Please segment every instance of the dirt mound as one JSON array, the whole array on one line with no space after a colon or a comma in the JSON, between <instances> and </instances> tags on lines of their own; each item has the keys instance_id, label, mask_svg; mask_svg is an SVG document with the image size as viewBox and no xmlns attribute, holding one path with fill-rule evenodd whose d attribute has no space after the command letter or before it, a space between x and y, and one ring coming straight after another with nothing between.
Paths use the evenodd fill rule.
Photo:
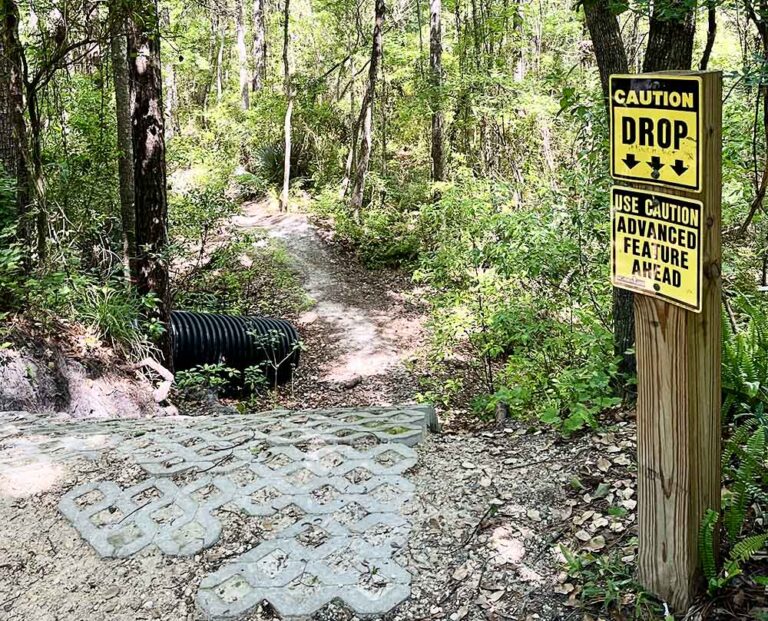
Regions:
<instances>
[{"instance_id":1,"label":"dirt mound","mask_svg":"<svg viewBox=\"0 0 768 621\"><path fill-rule=\"evenodd\" d=\"M157 415L163 413L153 399L153 387L149 381L120 365L113 366L111 370L100 365L91 366L66 356L62 352L51 349L34 352L15 349L6 349L0 353L0 411L58 412L67 414L75 418L97 417L112 418L131 418Z\"/></svg>"}]
</instances>

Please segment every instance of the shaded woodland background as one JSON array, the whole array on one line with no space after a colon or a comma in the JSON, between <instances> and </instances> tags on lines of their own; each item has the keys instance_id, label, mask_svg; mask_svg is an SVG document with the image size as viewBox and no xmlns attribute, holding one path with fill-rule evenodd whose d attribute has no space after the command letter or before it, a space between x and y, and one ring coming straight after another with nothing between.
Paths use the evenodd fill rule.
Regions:
<instances>
[{"instance_id":1,"label":"shaded woodland background","mask_svg":"<svg viewBox=\"0 0 768 621\"><path fill-rule=\"evenodd\" d=\"M514 416L571 433L603 424L603 414L632 399L634 378L631 295L610 288L608 273L608 131L604 98L610 73L702 68L724 72L723 204L725 504L723 519L703 516L702 542L724 523L726 569L706 568L714 594L764 557L764 508L768 493L765 404L768 400L768 324L765 299L768 282L768 224L763 203L768 183L768 2L748 0L698 3L687 0L640 1L480 0L259 0L179 1L0 0L0 307L6 347L16 346L19 333L54 334L73 324L130 361L151 353L170 366L169 309L289 315L305 304L285 254L271 243L254 244L253 235L219 235L242 201L276 199L282 209L306 210L373 269L395 266L412 276L429 308L429 338L413 371L420 376L422 399L487 420ZM227 380L225 365L181 378L215 387ZM236 260L245 252L252 258L248 267Z\"/></svg>"}]
</instances>

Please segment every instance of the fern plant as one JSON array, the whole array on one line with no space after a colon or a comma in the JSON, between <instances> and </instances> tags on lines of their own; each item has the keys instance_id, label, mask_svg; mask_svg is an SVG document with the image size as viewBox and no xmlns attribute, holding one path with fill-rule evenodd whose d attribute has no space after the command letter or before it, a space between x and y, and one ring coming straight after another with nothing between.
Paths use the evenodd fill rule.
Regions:
<instances>
[{"instance_id":1,"label":"fern plant","mask_svg":"<svg viewBox=\"0 0 768 621\"><path fill-rule=\"evenodd\" d=\"M717 544L716 530L719 518L719 513L708 508L702 521L699 532L699 556L701 560L703 572L711 591L713 586L713 582L717 580L718 576L716 557L716 542Z\"/></svg>"},{"instance_id":2,"label":"fern plant","mask_svg":"<svg viewBox=\"0 0 768 621\"><path fill-rule=\"evenodd\" d=\"M734 473L730 497L724 513L724 523L729 541L733 542L740 534L745 522L747 509L752 503L755 491L759 488L761 473L765 456L766 440L764 427L760 426L750 434L746 444L730 452L739 457L739 464ZM734 443L732 438L728 443Z\"/></svg>"},{"instance_id":3,"label":"fern plant","mask_svg":"<svg viewBox=\"0 0 768 621\"><path fill-rule=\"evenodd\" d=\"M716 567L714 547L715 538L714 534L718 516L717 512L709 510L704 519L701 531L700 546L704 574L707 581L708 591L711 596L715 594L730 583L733 579L743 573L743 565L754 558L760 552L764 550L768 541L768 533L759 534L744 538L731 548L727 558L723 564L722 569L718 572ZM753 578L755 582L762 584L766 582L766 577L757 576Z\"/></svg>"},{"instance_id":4,"label":"fern plant","mask_svg":"<svg viewBox=\"0 0 768 621\"><path fill-rule=\"evenodd\" d=\"M707 581L710 594L714 594L727 585L737 576L743 573L743 567L768 545L768 533L743 535L744 531L749 529L749 509L757 504L762 504L766 498L765 482L766 472L765 467L768 427L761 404L752 418L747 418L735 428L723 451L723 473L726 480L730 482L728 493L724 497L722 520L729 552L719 572L716 561L717 553L717 534L721 513L710 509L704 514L699 533L699 551L704 575ZM761 577L752 578L757 582L765 579Z\"/></svg>"},{"instance_id":5,"label":"fern plant","mask_svg":"<svg viewBox=\"0 0 768 621\"><path fill-rule=\"evenodd\" d=\"M752 412L759 406L768 404L768 315L745 295L738 295L733 300L734 312L730 321L723 315L722 379L723 405L724 415Z\"/></svg>"}]
</instances>

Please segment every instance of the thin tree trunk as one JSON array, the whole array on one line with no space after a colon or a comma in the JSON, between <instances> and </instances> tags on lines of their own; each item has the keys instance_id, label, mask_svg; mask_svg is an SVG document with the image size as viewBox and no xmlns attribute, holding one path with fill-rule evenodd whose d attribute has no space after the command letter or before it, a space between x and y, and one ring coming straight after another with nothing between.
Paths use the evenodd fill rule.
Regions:
<instances>
[{"instance_id":1,"label":"thin tree trunk","mask_svg":"<svg viewBox=\"0 0 768 621\"><path fill-rule=\"evenodd\" d=\"M349 62L351 81L349 90L350 110L350 122L351 136L350 147L345 164L344 174L339 191L339 200L344 200L348 190L352 171L355 164L359 131L359 118L355 113L354 80L355 75L353 54L350 53Z\"/></svg>"},{"instance_id":2,"label":"thin tree trunk","mask_svg":"<svg viewBox=\"0 0 768 621\"><path fill-rule=\"evenodd\" d=\"M289 34L290 0L284 0L283 29L283 57L284 79L284 90L287 103L286 111L284 121L284 159L283 184L279 202L279 207L280 211L288 212L289 204L290 174L290 168L292 141L291 142L292 126L293 98L290 69L289 54Z\"/></svg>"},{"instance_id":3,"label":"thin tree trunk","mask_svg":"<svg viewBox=\"0 0 768 621\"><path fill-rule=\"evenodd\" d=\"M252 88L254 92L261 91L266 77L266 63L267 45L265 27L265 0L253 0L253 46L252 51L254 66L252 82Z\"/></svg>"},{"instance_id":4,"label":"thin tree trunk","mask_svg":"<svg viewBox=\"0 0 768 621\"><path fill-rule=\"evenodd\" d=\"M99 17L99 13L98 9L99 3L92 0L86 0L83 4L83 18L85 26L87 39L94 40L98 39ZM85 73L91 74L96 70L100 68L102 63L102 51L100 43L88 48L83 56L82 65Z\"/></svg>"},{"instance_id":5,"label":"thin tree trunk","mask_svg":"<svg viewBox=\"0 0 768 621\"><path fill-rule=\"evenodd\" d=\"M284 147L285 153L283 175L283 183L279 201L279 211L288 212L289 206L290 174L290 169L292 142L292 115L294 103L292 95L288 100L284 121Z\"/></svg>"},{"instance_id":6,"label":"thin tree trunk","mask_svg":"<svg viewBox=\"0 0 768 621\"><path fill-rule=\"evenodd\" d=\"M606 107L608 109L610 74L628 73L627 57L616 16L612 10L610 0L588 0L584 5L586 21L592 41L601 80L601 85ZM633 293L614 287L612 301L614 337L614 354L620 358L619 367L619 382L616 387L625 397L629 396L628 387L625 380L636 372L636 360L634 354L629 353L634 344L634 322Z\"/></svg>"},{"instance_id":7,"label":"thin tree trunk","mask_svg":"<svg viewBox=\"0 0 768 621\"><path fill-rule=\"evenodd\" d=\"M713 47L715 42L717 30L717 25L716 6L713 0L710 0L708 8L708 25L706 42L699 65L699 69L703 71L707 70Z\"/></svg>"},{"instance_id":8,"label":"thin tree trunk","mask_svg":"<svg viewBox=\"0 0 768 621\"><path fill-rule=\"evenodd\" d=\"M482 54L482 43L481 45L482 34L478 16L477 0L471 0L472 37L475 54L475 59L476 69L480 70L483 55Z\"/></svg>"},{"instance_id":9,"label":"thin tree trunk","mask_svg":"<svg viewBox=\"0 0 768 621\"><path fill-rule=\"evenodd\" d=\"M16 180L20 151L19 144L15 132L12 117L14 109L11 92L11 74L13 67L6 51L5 38L3 35L0 39L0 164L5 174Z\"/></svg>"},{"instance_id":10,"label":"thin tree trunk","mask_svg":"<svg viewBox=\"0 0 768 621\"><path fill-rule=\"evenodd\" d=\"M421 5L421 0L416 0L417 21L419 33L419 56L418 61L419 71L423 80L424 76L424 72L423 59L424 54L423 33L422 34L423 27Z\"/></svg>"},{"instance_id":11,"label":"thin tree trunk","mask_svg":"<svg viewBox=\"0 0 768 621\"><path fill-rule=\"evenodd\" d=\"M178 130L178 123L176 118L176 114L178 107L178 96L176 80L176 74L174 66L174 62L166 62L164 66L165 82L164 89L165 117L164 115L166 137L169 141ZM163 11L161 17L162 23L162 27L165 31L170 29L170 15L167 6Z\"/></svg>"},{"instance_id":12,"label":"thin tree trunk","mask_svg":"<svg viewBox=\"0 0 768 621\"><path fill-rule=\"evenodd\" d=\"M194 91L193 100L199 109L196 113L203 127L207 126L204 113L207 109L208 103L212 89L215 83L217 72L217 55L219 47L218 32L218 17L213 13L210 18L210 32L208 53L209 65L211 68L210 72L206 72L203 79L194 83Z\"/></svg>"},{"instance_id":13,"label":"thin tree trunk","mask_svg":"<svg viewBox=\"0 0 768 621\"><path fill-rule=\"evenodd\" d=\"M165 111L166 136L169 140L180 131L178 116L179 103L178 99L177 76L173 62L166 63L167 71L165 81Z\"/></svg>"},{"instance_id":14,"label":"thin tree trunk","mask_svg":"<svg viewBox=\"0 0 768 621\"><path fill-rule=\"evenodd\" d=\"M157 340L165 367L172 368L172 343L170 329L170 289L167 256L168 245L166 172L162 88L157 6L155 0L143 0L135 9L129 21L128 38L129 73L132 96L132 130L134 165L134 195L136 215L136 288L141 295L154 294L156 305L149 318L160 323L163 329Z\"/></svg>"},{"instance_id":15,"label":"thin tree trunk","mask_svg":"<svg viewBox=\"0 0 768 621\"><path fill-rule=\"evenodd\" d=\"M115 93L118 157L118 166L123 244L123 257L126 276L130 281L136 277L134 261L136 254L136 235L135 228L133 158L130 91L128 69L127 38L122 29L114 34L111 41L111 55Z\"/></svg>"},{"instance_id":16,"label":"thin tree trunk","mask_svg":"<svg viewBox=\"0 0 768 621\"><path fill-rule=\"evenodd\" d=\"M381 176L385 179L387 172L387 91L386 66L386 60L382 52L381 65L381 87L379 101L380 101L381 121L380 130L381 138L380 142L381 168ZM381 203L383 207L385 194L385 186L380 187Z\"/></svg>"},{"instance_id":17,"label":"thin tree trunk","mask_svg":"<svg viewBox=\"0 0 768 621\"><path fill-rule=\"evenodd\" d=\"M247 55L247 51L245 37L245 32L243 0L236 0L235 4L236 30L236 44L238 55L239 83L241 102L243 109L247 110L249 107L249 101L250 79L248 74Z\"/></svg>"},{"instance_id":18,"label":"thin tree trunk","mask_svg":"<svg viewBox=\"0 0 768 621\"><path fill-rule=\"evenodd\" d=\"M383 28L386 8L384 0L375 0L375 17L372 48L368 83L361 107L360 121L362 132L361 142L357 158L357 164L354 177L350 205L356 219L359 219L363 201L365 181L368 170L372 146L372 122L373 106L378 70L383 51Z\"/></svg>"},{"instance_id":19,"label":"thin tree trunk","mask_svg":"<svg viewBox=\"0 0 768 621\"><path fill-rule=\"evenodd\" d=\"M765 152L762 178L758 184L757 177L757 156L755 151L755 176L756 194L753 200L746 218L739 230L739 235L746 233L753 217L762 206L765 197L768 180L768 85L762 83L758 91L756 106L759 106L761 97L763 106L763 123ZM759 34L764 64L768 59L768 1L760 0L757 7L749 0L745 0L744 4L749 18L754 24ZM763 272L761 281L764 287L768 278L768 250L765 250L763 258ZM757 132L757 107L755 113L755 132Z\"/></svg>"},{"instance_id":20,"label":"thin tree trunk","mask_svg":"<svg viewBox=\"0 0 768 621\"><path fill-rule=\"evenodd\" d=\"M32 167L32 183L36 204L36 231L37 241L36 245L38 262L41 266L47 259L48 225L47 198L42 156L42 120L40 115L38 95L35 87L27 82L26 95L26 101L29 118L29 130Z\"/></svg>"},{"instance_id":21,"label":"thin tree trunk","mask_svg":"<svg viewBox=\"0 0 768 621\"><path fill-rule=\"evenodd\" d=\"M216 77L217 99L217 103L221 102L223 94L223 87L224 77L223 75L224 51L226 36L226 21L219 16L219 25L218 48L216 59Z\"/></svg>"},{"instance_id":22,"label":"thin tree trunk","mask_svg":"<svg viewBox=\"0 0 768 621\"><path fill-rule=\"evenodd\" d=\"M441 20L441 0L430 0L430 70L432 105L431 136L432 180L438 182L444 180L443 124L442 99L442 43Z\"/></svg>"}]
</instances>

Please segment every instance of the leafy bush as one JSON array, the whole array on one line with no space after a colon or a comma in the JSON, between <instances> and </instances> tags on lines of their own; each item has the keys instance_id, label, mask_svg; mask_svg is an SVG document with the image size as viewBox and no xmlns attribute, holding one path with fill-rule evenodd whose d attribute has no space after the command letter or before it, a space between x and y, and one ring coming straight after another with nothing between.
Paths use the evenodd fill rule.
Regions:
<instances>
[{"instance_id":1,"label":"leafy bush","mask_svg":"<svg viewBox=\"0 0 768 621\"><path fill-rule=\"evenodd\" d=\"M561 545L560 549L566 560L566 570L569 577L580 583L579 597L584 604L606 611L612 611L616 618L655 619L661 618L672 621L671 617L660 615L661 607L635 582L633 566L623 561L620 553L596 554L589 552L575 552Z\"/></svg>"},{"instance_id":2,"label":"leafy bush","mask_svg":"<svg viewBox=\"0 0 768 621\"><path fill-rule=\"evenodd\" d=\"M203 389L217 391L229 387L232 383L237 381L241 375L239 371L222 363L210 364L197 365L191 369L179 371L175 374L175 384L180 390L193 391Z\"/></svg>"},{"instance_id":3,"label":"leafy bush","mask_svg":"<svg viewBox=\"0 0 768 621\"><path fill-rule=\"evenodd\" d=\"M237 198L244 201L257 199L262 197L267 193L269 185L264 179L247 171L238 171L234 173L232 181L233 181Z\"/></svg>"},{"instance_id":4,"label":"leafy bush","mask_svg":"<svg viewBox=\"0 0 768 621\"><path fill-rule=\"evenodd\" d=\"M373 267L413 265L422 249L420 237L418 204L410 204L407 210L397 203L369 204L361 213L357 221L345 202L339 199L338 188L331 188L319 194L311 206L314 213L332 224L337 239L357 249L366 265ZM375 175L371 175L371 185L375 186L377 180Z\"/></svg>"},{"instance_id":5,"label":"leafy bush","mask_svg":"<svg viewBox=\"0 0 768 621\"><path fill-rule=\"evenodd\" d=\"M765 530L765 509L768 502L768 471L765 466L768 455L768 416L765 409L768 404L768 327L765 312L757 298L739 294L727 301L723 318L722 376L724 434L727 438L722 453L723 490L721 511L708 510L703 517L699 533L699 551L710 595L714 595L732 583L736 577L744 574L749 563L765 550L768 540ZM720 529L725 536L721 546L725 551L722 566L718 569L717 562ZM768 584L768 577L757 575L749 578L759 584Z\"/></svg>"},{"instance_id":6,"label":"leafy bush","mask_svg":"<svg viewBox=\"0 0 768 621\"><path fill-rule=\"evenodd\" d=\"M107 285L95 286L91 283L79 284L74 295L77 317L85 324L96 328L101 338L110 341L114 344L132 344L139 348L142 341L138 332L140 303L126 286L116 287Z\"/></svg>"},{"instance_id":7,"label":"leafy bush","mask_svg":"<svg viewBox=\"0 0 768 621\"><path fill-rule=\"evenodd\" d=\"M291 315L307 308L309 302L287 254L279 243L257 234L239 235L233 233L227 243L213 250L205 262L201 262L191 270L178 275L175 282L175 303L178 308L203 312L225 312L245 315L252 314L275 316Z\"/></svg>"},{"instance_id":8,"label":"leafy bush","mask_svg":"<svg viewBox=\"0 0 768 621\"><path fill-rule=\"evenodd\" d=\"M226 222L228 218L237 213L239 208L237 204L226 196L223 185L220 183L194 187L179 195L173 195L169 211L170 233L173 241L177 244L193 245L199 254L204 254L211 239Z\"/></svg>"},{"instance_id":9,"label":"leafy bush","mask_svg":"<svg viewBox=\"0 0 768 621\"><path fill-rule=\"evenodd\" d=\"M501 405L519 417L530 414L568 433L588 425L595 426L598 412L618 402L611 389L618 362L613 355L611 331L602 314L601 301L610 289L595 287L592 274L582 270L584 245L561 234L572 215L554 206L545 223L532 218L530 212L513 208L517 191L514 185L466 180L444 185L441 202L422 206L419 231L423 240L416 280L427 286L431 313L430 374L447 362L461 357L478 391L473 401L476 413L491 417ZM439 388L432 382L429 395L439 394Z\"/></svg>"}]
</instances>

